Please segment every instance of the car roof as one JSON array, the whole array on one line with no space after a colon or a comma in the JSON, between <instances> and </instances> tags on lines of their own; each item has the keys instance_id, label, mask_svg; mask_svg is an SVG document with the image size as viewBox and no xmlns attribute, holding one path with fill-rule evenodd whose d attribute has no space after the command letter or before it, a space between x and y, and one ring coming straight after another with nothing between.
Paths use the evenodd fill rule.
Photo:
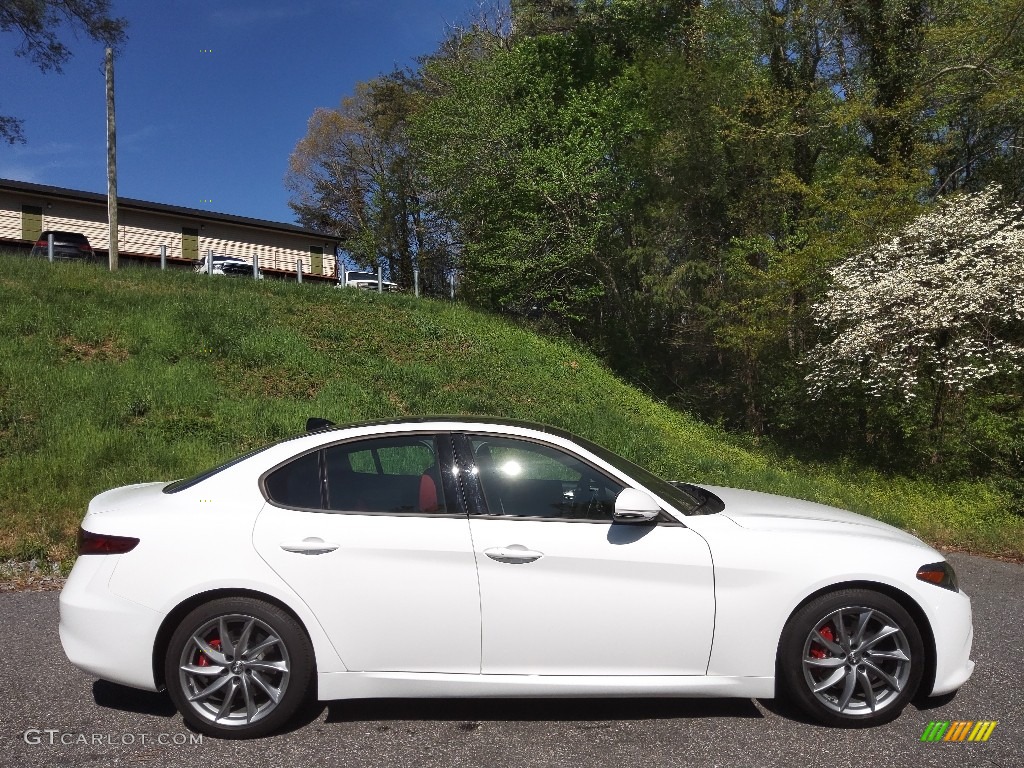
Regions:
<instances>
[{"instance_id":1,"label":"car roof","mask_svg":"<svg viewBox=\"0 0 1024 768\"><path fill-rule=\"evenodd\" d=\"M488 416L444 415L427 416L405 417L365 421L334 425L303 434L339 431L362 427L393 426L412 424L442 423L449 424L463 424L470 428L477 427L485 428L489 426L506 427L534 430L571 440L581 439L568 431L542 423Z\"/></svg>"}]
</instances>

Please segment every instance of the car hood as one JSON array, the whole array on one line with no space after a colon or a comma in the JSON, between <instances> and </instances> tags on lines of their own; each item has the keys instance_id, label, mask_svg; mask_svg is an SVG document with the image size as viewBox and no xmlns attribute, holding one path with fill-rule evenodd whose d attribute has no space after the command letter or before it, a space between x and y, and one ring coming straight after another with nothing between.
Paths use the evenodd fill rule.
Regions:
<instances>
[{"instance_id":1,"label":"car hood","mask_svg":"<svg viewBox=\"0 0 1024 768\"><path fill-rule=\"evenodd\" d=\"M817 503L783 496L739 489L711 486L702 486L718 495L725 504L725 509L720 513L742 527L757 530L826 530L871 535L924 545L918 538L907 532L885 523L856 513Z\"/></svg>"}]
</instances>

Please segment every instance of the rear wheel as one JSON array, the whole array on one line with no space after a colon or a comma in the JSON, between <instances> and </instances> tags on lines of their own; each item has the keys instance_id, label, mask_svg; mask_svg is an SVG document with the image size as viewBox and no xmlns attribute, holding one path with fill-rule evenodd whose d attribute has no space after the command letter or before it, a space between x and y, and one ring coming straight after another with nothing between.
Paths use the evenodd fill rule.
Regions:
<instances>
[{"instance_id":1,"label":"rear wheel","mask_svg":"<svg viewBox=\"0 0 1024 768\"><path fill-rule=\"evenodd\" d=\"M165 678L169 694L185 721L200 732L223 738L247 738L265 735L278 728L291 718L310 692L314 666L312 649L305 632L290 615L278 607L253 598L222 598L200 606L187 615L172 636L165 661Z\"/></svg>"},{"instance_id":2,"label":"rear wheel","mask_svg":"<svg viewBox=\"0 0 1024 768\"><path fill-rule=\"evenodd\" d=\"M784 693L813 718L830 725L852 727L877 725L896 718L917 690L924 670L924 649L920 632L912 618L901 605L887 596L869 590L851 589L827 594L813 600L795 613L783 632L779 649L780 684Z\"/></svg>"}]
</instances>

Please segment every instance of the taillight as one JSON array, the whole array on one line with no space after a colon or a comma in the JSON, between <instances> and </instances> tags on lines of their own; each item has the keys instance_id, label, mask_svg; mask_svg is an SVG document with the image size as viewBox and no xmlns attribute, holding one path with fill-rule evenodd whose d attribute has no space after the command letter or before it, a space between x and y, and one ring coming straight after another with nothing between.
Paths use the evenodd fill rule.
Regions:
<instances>
[{"instance_id":1,"label":"taillight","mask_svg":"<svg viewBox=\"0 0 1024 768\"><path fill-rule=\"evenodd\" d=\"M38 240L35 245L38 247L48 247L48 240Z\"/></svg>"},{"instance_id":2,"label":"taillight","mask_svg":"<svg viewBox=\"0 0 1024 768\"><path fill-rule=\"evenodd\" d=\"M919 568L916 575L918 579L955 592L959 591L957 579L954 571L951 565L945 561L926 565Z\"/></svg>"},{"instance_id":3,"label":"taillight","mask_svg":"<svg viewBox=\"0 0 1024 768\"><path fill-rule=\"evenodd\" d=\"M89 555L122 554L130 551L138 545L140 540L138 538L95 533L87 531L80 527L78 534L78 555Z\"/></svg>"}]
</instances>

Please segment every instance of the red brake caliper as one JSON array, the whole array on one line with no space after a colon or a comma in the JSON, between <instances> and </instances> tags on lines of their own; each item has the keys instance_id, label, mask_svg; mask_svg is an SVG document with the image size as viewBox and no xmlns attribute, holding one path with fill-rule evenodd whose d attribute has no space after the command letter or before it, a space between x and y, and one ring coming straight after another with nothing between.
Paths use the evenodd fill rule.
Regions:
<instances>
[{"instance_id":1,"label":"red brake caliper","mask_svg":"<svg viewBox=\"0 0 1024 768\"><path fill-rule=\"evenodd\" d=\"M204 653L201 650L196 664L202 667L210 665L210 661ZM214 638L208 641L209 646L215 650L220 651L221 647L221 642L219 638Z\"/></svg>"},{"instance_id":2,"label":"red brake caliper","mask_svg":"<svg viewBox=\"0 0 1024 768\"><path fill-rule=\"evenodd\" d=\"M812 643L810 650L810 654L813 658L822 659L828 656L827 648L817 643ZM818 633L826 640L832 642L835 640L833 632L830 626L824 626Z\"/></svg>"}]
</instances>

